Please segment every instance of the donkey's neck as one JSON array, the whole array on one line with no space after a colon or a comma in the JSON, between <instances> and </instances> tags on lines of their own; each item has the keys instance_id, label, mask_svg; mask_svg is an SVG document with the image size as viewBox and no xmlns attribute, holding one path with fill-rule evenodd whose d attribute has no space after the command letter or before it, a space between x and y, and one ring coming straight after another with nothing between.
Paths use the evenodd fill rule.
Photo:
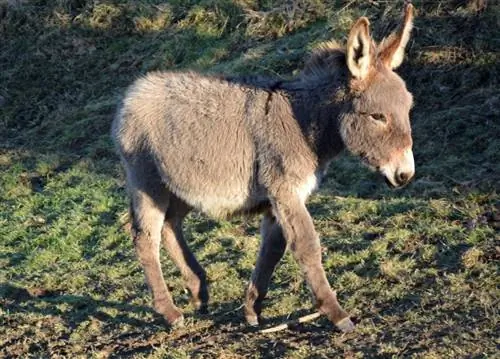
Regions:
<instances>
[{"instance_id":1,"label":"donkey's neck","mask_svg":"<svg viewBox=\"0 0 500 359\"><path fill-rule=\"evenodd\" d=\"M318 166L323 167L335 157L344 148L339 129L339 117L344 103L347 86L347 74L343 58L344 54L335 51L335 57L329 58L325 61L322 57L329 54L321 52L311 59L311 63L298 78L290 80L283 80L261 76L224 76L223 80L243 86L266 91L269 95L268 100L272 101L272 95L285 96L289 101L294 118L298 122L309 145L318 158Z\"/></svg>"},{"instance_id":2,"label":"donkey's neck","mask_svg":"<svg viewBox=\"0 0 500 359\"><path fill-rule=\"evenodd\" d=\"M299 79L288 82L281 85L282 90L290 100L293 113L301 128L308 143L317 156L319 165L324 166L340 153L344 147L339 128L340 128L339 119L345 99L347 86L342 76L338 76L310 79L308 82L303 79Z\"/></svg>"}]
</instances>

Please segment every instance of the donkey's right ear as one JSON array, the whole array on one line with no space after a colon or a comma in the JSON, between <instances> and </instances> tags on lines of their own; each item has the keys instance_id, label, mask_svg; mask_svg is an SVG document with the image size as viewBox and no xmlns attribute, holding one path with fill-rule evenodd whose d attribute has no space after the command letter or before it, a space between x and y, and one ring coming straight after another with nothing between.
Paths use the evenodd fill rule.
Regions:
<instances>
[{"instance_id":1,"label":"donkey's right ear","mask_svg":"<svg viewBox=\"0 0 500 359\"><path fill-rule=\"evenodd\" d=\"M346 57L348 69L354 78L362 80L366 78L375 59L374 48L373 42L370 35L369 26L370 25L369 20L365 17L361 17L352 28L349 35L347 43L347 52Z\"/></svg>"},{"instance_id":2,"label":"donkey's right ear","mask_svg":"<svg viewBox=\"0 0 500 359\"><path fill-rule=\"evenodd\" d=\"M404 14L404 18L399 30L380 42L378 49L379 57L389 68L394 69L401 65L404 57L404 51L410 37L410 33L413 26L414 9L410 2L405 6Z\"/></svg>"}]
</instances>

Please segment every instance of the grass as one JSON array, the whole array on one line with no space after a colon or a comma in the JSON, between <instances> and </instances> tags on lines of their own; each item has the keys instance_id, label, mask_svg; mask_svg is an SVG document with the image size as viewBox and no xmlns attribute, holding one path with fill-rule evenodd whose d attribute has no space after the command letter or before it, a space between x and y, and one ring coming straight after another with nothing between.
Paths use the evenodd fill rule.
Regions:
<instances>
[{"instance_id":1,"label":"grass","mask_svg":"<svg viewBox=\"0 0 500 359\"><path fill-rule=\"evenodd\" d=\"M223 0L157 1L24 0L0 2L0 323L0 355L7 357L144 357L159 358L212 357L232 358L243 357L407 357L430 358L453 357L495 357L498 345L498 275L500 212L500 178L499 7L493 1L479 14L464 1L415 1L418 14L406 61L400 71L417 101L412 116L417 178L405 191L390 192L377 177L347 155L334 163L321 190L311 198L308 205L322 239L326 272L342 303L359 321L356 332L342 336L324 319L271 335L262 335L246 329L241 311L243 290L252 270L259 243L257 218L236 218L230 221L216 221L193 213L186 223L186 236L207 271L212 291L209 315L194 314L177 271L165 255L164 271L179 306L186 311L187 327L169 332L150 308L151 299L127 232L127 203L122 172L109 139L109 128L116 102L125 87L139 75L151 70L190 69L208 72L278 74L286 78L299 70L309 50L331 37L344 42L350 25L362 14L370 17L375 36L380 39L396 23L401 1L285 1ZM287 255L277 270L263 314L268 326L312 311L307 289L297 264Z\"/></svg>"}]
</instances>

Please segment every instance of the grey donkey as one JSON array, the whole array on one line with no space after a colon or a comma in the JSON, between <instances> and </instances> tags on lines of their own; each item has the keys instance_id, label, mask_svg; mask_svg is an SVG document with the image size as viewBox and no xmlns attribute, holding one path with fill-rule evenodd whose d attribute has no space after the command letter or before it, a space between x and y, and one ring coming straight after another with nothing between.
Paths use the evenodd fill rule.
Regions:
<instances>
[{"instance_id":1,"label":"grey donkey","mask_svg":"<svg viewBox=\"0 0 500 359\"><path fill-rule=\"evenodd\" d=\"M132 235L138 258L144 270L147 283L152 293L155 310L173 327L183 322L183 314L175 305L164 280L160 263L161 242L179 269L197 308L206 309L209 296L206 274L184 240L182 229L183 219L193 208L214 217L225 217L236 214L263 213L261 230L262 241L256 265L246 292L244 308L247 323L257 325L272 274L286 248L290 249L303 271L318 310L344 332L352 331L354 326L347 312L343 310L328 282L322 263L320 241L305 203L320 182L330 162L345 148L384 176L390 186L399 187L408 183L415 174L409 116L412 98L403 81L393 70L401 64L412 26L413 6L407 5L400 28L377 45L371 37L368 18L361 17L352 28L345 48L330 43L315 51L299 75L289 80L218 77L187 72L153 72L139 79L128 89L113 124L112 133L126 173L126 181L131 200Z\"/></svg>"}]
</instances>

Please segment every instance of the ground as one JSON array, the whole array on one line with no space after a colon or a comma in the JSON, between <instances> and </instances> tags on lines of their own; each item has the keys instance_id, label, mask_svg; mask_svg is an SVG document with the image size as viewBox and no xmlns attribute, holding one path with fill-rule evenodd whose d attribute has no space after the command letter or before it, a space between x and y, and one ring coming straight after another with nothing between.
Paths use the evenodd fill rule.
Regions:
<instances>
[{"instance_id":1,"label":"ground","mask_svg":"<svg viewBox=\"0 0 500 359\"><path fill-rule=\"evenodd\" d=\"M290 77L299 71L309 52L325 40L345 41L348 30L358 16L369 16L377 40L397 25L403 1L239 0L140 1L42 0L2 0L0 4L0 349L2 357L91 357L212 358L262 357L317 358L344 357L488 358L498 354L498 262L500 255L500 177L499 4L491 0L485 7L466 1L413 1L418 12L404 65L398 71L416 98L412 121L417 176L405 190L392 191L355 159L345 155L332 165L325 184L307 203L322 241L324 266L342 304L357 320L357 331L343 336L324 318L274 334L260 334L245 326L241 308L243 291L252 270L259 243L257 218L239 218L219 222L194 212L186 221L186 236L208 273L212 301L208 315L194 313L177 271L165 255L164 271L177 302L186 314L186 327L170 331L151 309L151 300L128 233L127 201L122 171L109 137L109 128L119 96L136 77L151 70L186 69L214 73L239 74L257 73ZM287 254L276 273L263 314L265 328L313 312L307 288L296 262Z\"/></svg>"}]
</instances>

